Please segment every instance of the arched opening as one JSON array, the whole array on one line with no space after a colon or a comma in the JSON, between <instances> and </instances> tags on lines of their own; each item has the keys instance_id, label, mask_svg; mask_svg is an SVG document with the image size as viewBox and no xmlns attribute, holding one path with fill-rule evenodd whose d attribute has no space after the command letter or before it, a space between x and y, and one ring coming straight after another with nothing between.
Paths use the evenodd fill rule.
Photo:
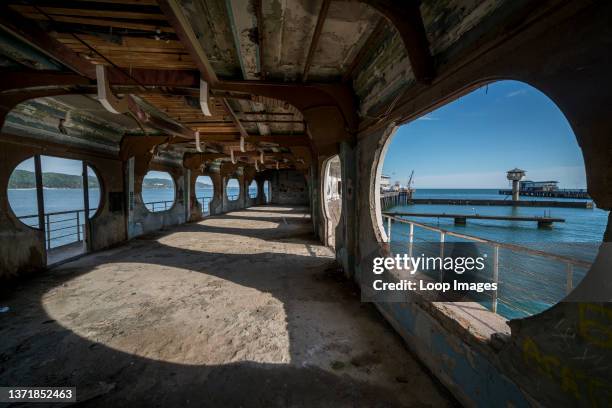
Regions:
<instances>
[{"instance_id":1,"label":"arched opening","mask_svg":"<svg viewBox=\"0 0 612 408\"><path fill-rule=\"evenodd\" d=\"M253 199L257 198L258 194L258 188L257 184L255 180L254 180L249 184L248 191L249 198Z\"/></svg>"},{"instance_id":2,"label":"arched opening","mask_svg":"<svg viewBox=\"0 0 612 408\"><path fill-rule=\"evenodd\" d=\"M520 318L540 313L565 298L584 278L597 254L607 224L608 212L593 207L587 193L584 160L568 121L552 100L535 88L518 81L499 81L484 86L391 132L380 152L373 196L380 196L375 201L380 236L389 241L391 253L413 256L484 256L487 260L482 271L469 277L474 282L493 282L499 285L497 291L461 292L462 298L472 300L506 318ZM460 280L452 273L444 276L437 270L431 272L429 278ZM459 279L466 282L466 274Z\"/></svg>"},{"instance_id":3,"label":"arched opening","mask_svg":"<svg viewBox=\"0 0 612 408\"><path fill-rule=\"evenodd\" d=\"M195 190L197 199L200 204L202 211L202 215L210 215L210 203L214 196L214 187L212 179L208 176L198 176L196 180Z\"/></svg>"},{"instance_id":4,"label":"arched opening","mask_svg":"<svg viewBox=\"0 0 612 408\"><path fill-rule=\"evenodd\" d=\"M342 182L341 173L341 165L339 156L337 154L324 162L323 192L324 214L326 221L326 225L325 232L326 236L325 243L329 246L335 246L336 240L336 229L340 221L342 208L341 193L341 186Z\"/></svg>"},{"instance_id":5,"label":"arched opening","mask_svg":"<svg viewBox=\"0 0 612 408\"><path fill-rule=\"evenodd\" d=\"M263 188L265 200L266 205L267 204L271 202L271 186L269 181L265 179L264 183Z\"/></svg>"},{"instance_id":6,"label":"arched opening","mask_svg":"<svg viewBox=\"0 0 612 408\"><path fill-rule=\"evenodd\" d=\"M87 240L88 229L85 221L94 217L99 211L101 196L101 184L94 170L82 161L50 156L34 156L20 163L13 171L10 177L7 191L10 208L18 219L27 225L44 231L47 262L50 265L85 252L87 248Z\"/></svg>"},{"instance_id":7,"label":"arched opening","mask_svg":"<svg viewBox=\"0 0 612 408\"><path fill-rule=\"evenodd\" d=\"M141 193L142 201L146 208L151 212L160 212L170 210L174 204L176 195L175 183L172 176L167 172L150 170L144 177L142 183L142 188Z\"/></svg>"},{"instance_id":8,"label":"arched opening","mask_svg":"<svg viewBox=\"0 0 612 408\"><path fill-rule=\"evenodd\" d=\"M240 193L240 186L238 181L236 178L232 178L227 181L225 192L228 200L229 201L234 201L238 200Z\"/></svg>"}]
</instances>

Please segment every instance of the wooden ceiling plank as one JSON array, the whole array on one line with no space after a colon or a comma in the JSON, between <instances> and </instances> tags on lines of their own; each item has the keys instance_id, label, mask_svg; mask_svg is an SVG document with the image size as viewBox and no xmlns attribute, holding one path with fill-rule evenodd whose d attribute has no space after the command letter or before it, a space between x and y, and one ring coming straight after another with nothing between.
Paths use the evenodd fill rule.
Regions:
<instances>
[{"instance_id":1,"label":"wooden ceiling plank","mask_svg":"<svg viewBox=\"0 0 612 408\"><path fill-rule=\"evenodd\" d=\"M147 13L132 11L125 11L103 10L67 8L59 7L42 6L14 5L10 5L11 8L21 13L39 13L39 10L52 16L72 16L95 17L127 19L146 20L157 20L164 21L166 20L164 15L160 13Z\"/></svg>"}]
</instances>

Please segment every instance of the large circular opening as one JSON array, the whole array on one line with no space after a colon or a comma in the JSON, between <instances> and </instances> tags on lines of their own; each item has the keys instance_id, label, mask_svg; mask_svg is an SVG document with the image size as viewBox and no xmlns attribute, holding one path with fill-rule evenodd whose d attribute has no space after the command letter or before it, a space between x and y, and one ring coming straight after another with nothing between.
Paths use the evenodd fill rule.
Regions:
<instances>
[{"instance_id":1,"label":"large circular opening","mask_svg":"<svg viewBox=\"0 0 612 408\"><path fill-rule=\"evenodd\" d=\"M240 193L240 188L238 180L236 178L232 178L228 180L225 191L226 193L227 199L230 201L234 201L238 200Z\"/></svg>"},{"instance_id":2,"label":"large circular opening","mask_svg":"<svg viewBox=\"0 0 612 408\"><path fill-rule=\"evenodd\" d=\"M158 212L167 211L171 209L175 202L176 191L175 188L175 183L172 176L168 172L158 171L148 171L144 178L143 177L141 195L143 203L150 212Z\"/></svg>"},{"instance_id":3,"label":"large circular opening","mask_svg":"<svg viewBox=\"0 0 612 408\"><path fill-rule=\"evenodd\" d=\"M473 279L497 283L499 288L495 294L466 295L506 318L520 318L540 313L563 299L584 278L596 256L607 224L608 212L595 207L587 192L584 159L568 121L553 101L534 87L518 81L502 81L489 84L398 128L388 139L382 149L376 177L376 218L383 237L390 238L391 253L432 256L467 253L487 255L486 269Z\"/></svg>"}]
</instances>

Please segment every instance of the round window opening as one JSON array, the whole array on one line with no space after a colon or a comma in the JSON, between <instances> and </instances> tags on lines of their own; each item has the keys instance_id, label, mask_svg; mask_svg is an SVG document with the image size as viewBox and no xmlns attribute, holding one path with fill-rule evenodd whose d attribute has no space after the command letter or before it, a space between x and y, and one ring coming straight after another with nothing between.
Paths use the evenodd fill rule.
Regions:
<instances>
[{"instance_id":1,"label":"round window opening","mask_svg":"<svg viewBox=\"0 0 612 408\"><path fill-rule=\"evenodd\" d=\"M250 184L248 190L249 198L253 199L257 198L258 194L258 191L257 184L254 179Z\"/></svg>"},{"instance_id":2,"label":"round window opening","mask_svg":"<svg viewBox=\"0 0 612 408\"><path fill-rule=\"evenodd\" d=\"M40 165L37 169L35 157L28 158L16 166L9 179L7 194L10 207L13 213L21 222L30 227L45 230L45 242L47 250L66 245L84 241L86 232L85 223L87 218L93 218L99 211L101 196L101 184L95 171L83 161L43 155L40 158ZM43 208L39 207L38 193L39 189L42 197ZM37 186L37 179L42 181L41 185ZM41 218L44 225L40 225Z\"/></svg>"},{"instance_id":3,"label":"round window opening","mask_svg":"<svg viewBox=\"0 0 612 408\"><path fill-rule=\"evenodd\" d=\"M607 225L608 212L595 207L587 192L584 160L571 126L554 102L534 87L518 81L500 81L489 84L396 129L380 150L375 177L376 214L372 214L383 239L390 237L390 248L393 255L463 258L480 259L485 267L475 272L460 274L456 262L449 272L425 268L419 271L430 278L451 283L477 284L496 283L497 290L465 290L457 293L508 319L526 317L540 313L564 299L584 278L596 256Z\"/></svg>"},{"instance_id":4,"label":"round window opening","mask_svg":"<svg viewBox=\"0 0 612 408\"><path fill-rule=\"evenodd\" d=\"M156 171L149 171L143 179L142 186L141 195L143 203L150 212L158 212L167 211L171 209L175 202L176 195L174 179L168 172Z\"/></svg>"},{"instance_id":5,"label":"round window opening","mask_svg":"<svg viewBox=\"0 0 612 408\"><path fill-rule=\"evenodd\" d=\"M203 215L210 215L210 202L212 201L214 194L214 188L212 179L208 176L198 176L196 180L195 190L197 199L201 207Z\"/></svg>"},{"instance_id":6,"label":"round window opening","mask_svg":"<svg viewBox=\"0 0 612 408\"><path fill-rule=\"evenodd\" d=\"M229 201L234 201L238 200L240 193L240 189L238 180L235 178L233 178L228 180L226 187L226 194Z\"/></svg>"}]
</instances>

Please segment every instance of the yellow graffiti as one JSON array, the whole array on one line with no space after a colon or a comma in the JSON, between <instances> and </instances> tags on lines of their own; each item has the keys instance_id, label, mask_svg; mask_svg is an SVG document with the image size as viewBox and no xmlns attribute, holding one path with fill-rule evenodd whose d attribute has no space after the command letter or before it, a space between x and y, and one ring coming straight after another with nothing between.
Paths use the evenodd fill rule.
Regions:
<instances>
[{"instance_id":1,"label":"yellow graffiti","mask_svg":"<svg viewBox=\"0 0 612 408\"><path fill-rule=\"evenodd\" d=\"M536 368L539 372L558 384L563 392L574 397L577 400L587 399L588 403L593 407L609 406L612 402L612 387L600 379L588 376L584 371L572 367L561 362L559 358L553 355L542 353L534 340L530 338L526 338L523 342L523 359L526 365Z\"/></svg>"},{"instance_id":2,"label":"yellow graffiti","mask_svg":"<svg viewBox=\"0 0 612 408\"><path fill-rule=\"evenodd\" d=\"M604 348L612 348L612 308L597 304L581 303L579 307L578 332L581 337L593 345Z\"/></svg>"}]
</instances>

